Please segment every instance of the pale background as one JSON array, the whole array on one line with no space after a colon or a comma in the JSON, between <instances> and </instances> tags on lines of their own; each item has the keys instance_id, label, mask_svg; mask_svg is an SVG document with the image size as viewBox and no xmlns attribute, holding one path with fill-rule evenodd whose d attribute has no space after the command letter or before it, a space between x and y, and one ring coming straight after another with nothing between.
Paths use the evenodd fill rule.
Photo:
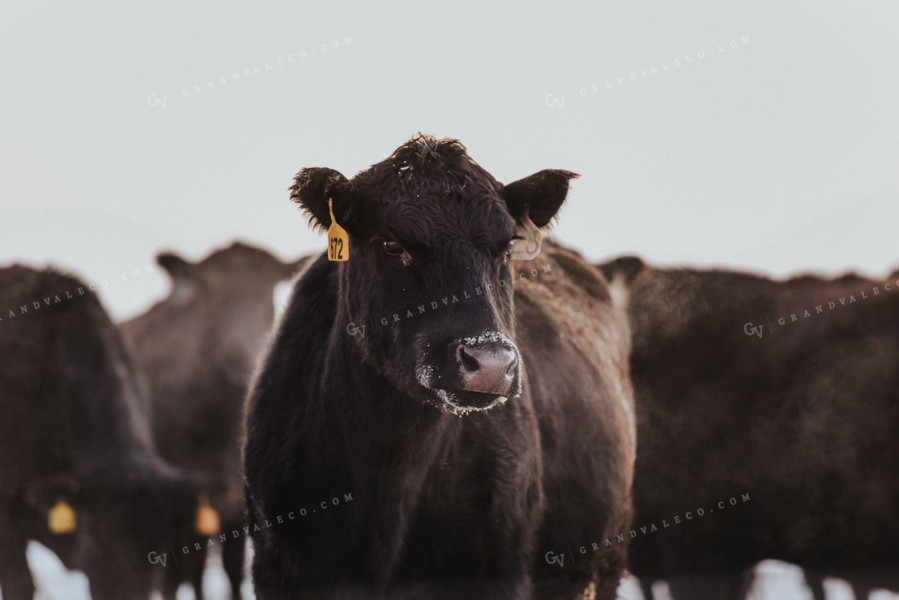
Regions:
<instances>
[{"instance_id":1,"label":"pale background","mask_svg":"<svg viewBox=\"0 0 899 600\"><path fill-rule=\"evenodd\" d=\"M473 2L244 3L236 8L210 2L201 8L170 1L127 7L118 3L3 3L0 19L0 262L56 263L92 281L108 280L102 298L118 318L137 313L165 291L160 270L124 280L121 273L144 268L160 248L176 249L194 260L237 236L268 247L285 258L325 248L324 239L310 231L285 192L293 176L302 166L330 166L350 175L384 158L417 131L461 139L479 163L506 183L548 166L581 172L557 228L558 236L594 260L634 252L658 264L725 265L779 276L811 270L834 275L853 268L877 277L899 266L899 34L899 2L817 2L579 2L556 8L551 3Z\"/></svg>"},{"instance_id":2,"label":"pale background","mask_svg":"<svg viewBox=\"0 0 899 600\"><path fill-rule=\"evenodd\" d=\"M165 292L165 277L158 269L144 270L159 249L174 249L194 260L237 237L268 247L284 258L325 249L324 239L310 231L286 193L293 174L303 166L333 166L349 176L386 156L417 131L461 139L480 164L506 183L549 166L580 172L556 231L561 239L596 260L634 252L657 264L721 265L781 276L810 270L833 276L853 268L876 278L899 266L899 2L888 0L860 3L823 1L726 3L709 1L641 3L620 1L567 3L469 2L241 3L240 7L167 1L128 6L113 2L2 4L0 20L0 263L57 264L92 282L107 281L102 298L117 319L137 314ZM788 596L802 597L797 583Z\"/></svg>"}]
</instances>

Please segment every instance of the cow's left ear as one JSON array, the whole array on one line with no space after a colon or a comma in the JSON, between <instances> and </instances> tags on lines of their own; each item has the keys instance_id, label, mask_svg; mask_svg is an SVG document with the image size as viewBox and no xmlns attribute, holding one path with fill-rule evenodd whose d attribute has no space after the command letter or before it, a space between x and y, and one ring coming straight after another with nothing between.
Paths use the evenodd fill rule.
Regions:
<instances>
[{"instance_id":1,"label":"cow's left ear","mask_svg":"<svg viewBox=\"0 0 899 600\"><path fill-rule=\"evenodd\" d=\"M570 180L580 176L575 173L564 170L546 169L530 176L505 185L502 192L511 215L512 215L520 225L527 216L538 227L545 227L556 214L566 198Z\"/></svg>"},{"instance_id":2,"label":"cow's left ear","mask_svg":"<svg viewBox=\"0 0 899 600\"><path fill-rule=\"evenodd\" d=\"M163 267L173 280L184 277L192 267L191 263L185 260L173 252L161 252L156 255L156 263Z\"/></svg>"},{"instance_id":3,"label":"cow's left ear","mask_svg":"<svg viewBox=\"0 0 899 600\"><path fill-rule=\"evenodd\" d=\"M165 269L171 279L172 287L169 298L170 301L177 303L182 303L186 302L192 298L196 290L194 282L196 275L191 276L197 266L172 252L163 252L156 255L156 262Z\"/></svg>"},{"instance_id":4,"label":"cow's left ear","mask_svg":"<svg viewBox=\"0 0 899 600\"><path fill-rule=\"evenodd\" d=\"M80 486L79 480L67 474L60 474L55 476L40 477L26 485L24 489L24 500L31 508L41 513L49 511L60 497L70 503L77 497Z\"/></svg>"},{"instance_id":5,"label":"cow's left ear","mask_svg":"<svg viewBox=\"0 0 899 600\"><path fill-rule=\"evenodd\" d=\"M361 213L362 207L352 183L338 171L328 168L303 168L295 177L293 185L289 188L291 200L297 203L308 214L310 224L327 231L332 222L329 209L329 198L333 201L334 216L339 225L351 233L357 233L363 221Z\"/></svg>"}]
</instances>

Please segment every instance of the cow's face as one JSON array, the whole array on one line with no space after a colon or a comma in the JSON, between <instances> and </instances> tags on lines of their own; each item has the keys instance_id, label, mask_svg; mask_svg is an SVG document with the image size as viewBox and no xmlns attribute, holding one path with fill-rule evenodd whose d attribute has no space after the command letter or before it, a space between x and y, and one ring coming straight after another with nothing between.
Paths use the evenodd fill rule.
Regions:
<instances>
[{"instance_id":1,"label":"cow's face","mask_svg":"<svg viewBox=\"0 0 899 600\"><path fill-rule=\"evenodd\" d=\"M117 600L146 599L153 588L159 585L166 574L162 564L152 560L151 552L166 553L172 563L183 558L183 553L173 558L171 552L179 552L186 544L191 550L193 541L204 541L202 537L194 532L193 523L197 508L198 487L193 482L148 472L142 464L125 476L119 476L113 480L100 476L91 486L93 493L89 500L90 508L79 516L79 544L77 565L88 575L92 597L96 600Z\"/></svg>"},{"instance_id":2,"label":"cow's face","mask_svg":"<svg viewBox=\"0 0 899 600\"><path fill-rule=\"evenodd\" d=\"M521 360L514 336L511 254L523 235L548 224L566 197L569 179L576 174L548 169L504 187L468 158L460 142L419 136L397 150L390 158L357 175L351 182L333 169L303 169L296 177L291 196L308 212L312 221L325 229L330 225L329 198L337 221L349 234L349 261L334 264L339 271L339 304L336 317L365 361L400 391L420 401L457 414L491 408L521 393Z\"/></svg>"}]
</instances>

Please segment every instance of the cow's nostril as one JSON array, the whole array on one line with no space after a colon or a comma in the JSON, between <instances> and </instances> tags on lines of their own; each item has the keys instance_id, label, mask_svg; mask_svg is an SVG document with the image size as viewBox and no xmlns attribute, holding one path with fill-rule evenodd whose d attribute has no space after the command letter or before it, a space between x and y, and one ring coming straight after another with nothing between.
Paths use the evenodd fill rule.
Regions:
<instances>
[{"instance_id":1,"label":"cow's nostril","mask_svg":"<svg viewBox=\"0 0 899 600\"><path fill-rule=\"evenodd\" d=\"M460 362L461 368L465 371L477 371L479 368L479 363L476 357L466 351L466 346L460 344L457 348L457 356Z\"/></svg>"},{"instance_id":2,"label":"cow's nostril","mask_svg":"<svg viewBox=\"0 0 899 600\"><path fill-rule=\"evenodd\" d=\"M513 360L510 362L506 372L507 375L513 374L514 369L516 368L518 364L518 360L517 356L513 354Z\"/></svg>"}]
</instances>

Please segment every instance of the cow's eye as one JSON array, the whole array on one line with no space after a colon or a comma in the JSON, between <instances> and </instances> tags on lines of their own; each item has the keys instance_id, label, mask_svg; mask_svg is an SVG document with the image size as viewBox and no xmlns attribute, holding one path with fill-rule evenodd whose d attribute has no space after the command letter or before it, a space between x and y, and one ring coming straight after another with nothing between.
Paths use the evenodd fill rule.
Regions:
<instances>
[{"instance_id":1,"label":"cow's eye","mask_svg":"<svg viewBox=\"0 0 899 600\"><path fill-rule=\"evenodd\" d=\"M509 241L504 251L505 257L510 259L511 254L514 249L516 244L519 240L524 239L520 236L516 235Z\"/></svg>"},{"instance_id":2,"label":"cow's eye","mask_svg":"<svg viewBox=\"0 0 899 600\"><path fill-rule=\"evenodd\" d=\"M404 250L402 246L398 243L394 241L390 240L385 240L383 243L383 249L385 253L389 256L398 256L403 254Z\"/></svg>"}]
</instances>

